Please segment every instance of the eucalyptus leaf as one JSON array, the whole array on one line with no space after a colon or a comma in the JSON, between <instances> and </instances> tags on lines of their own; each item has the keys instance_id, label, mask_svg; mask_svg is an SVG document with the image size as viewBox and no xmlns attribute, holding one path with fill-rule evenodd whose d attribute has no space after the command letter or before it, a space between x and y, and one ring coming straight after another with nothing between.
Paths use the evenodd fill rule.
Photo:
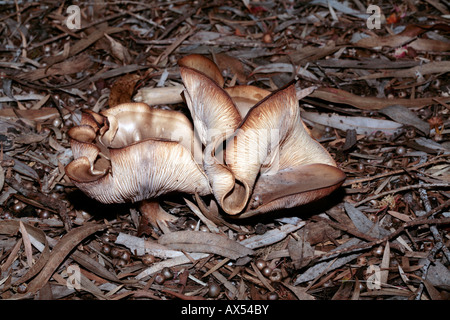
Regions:
<instances>
[{"instance_id":1,"label":"eucalyptus leaf","mask_svg":"<svg viewBox=\"0 0 450 320\"><path fill-rule=\"evenodd\" d=\"M379 110L380 113L382 113L390 118L395 121L402 124L412 126L416 128L427 136L430 132L430 128L428 123L421 119L413 112L409 109L403 106L399 105L392 105Z\"/></svg>"}]
</instances>

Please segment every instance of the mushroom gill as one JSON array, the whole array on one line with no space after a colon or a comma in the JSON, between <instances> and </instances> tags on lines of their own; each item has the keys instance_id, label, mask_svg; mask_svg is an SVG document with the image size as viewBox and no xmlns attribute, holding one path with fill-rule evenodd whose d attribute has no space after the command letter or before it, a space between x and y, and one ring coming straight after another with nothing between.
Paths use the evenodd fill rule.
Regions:
<instances>
[{"instance_id":1,"label":"mushroom gill","mask_svg":"<svg viewBox=\"0 0 450 320\"><path fill-rule=\"evenodd\" d=\"M184 95L195 123L200 123L202 140L205 145L203 166L210 182L215 198L226 213L243 217L287 207L297 206L326 196L338 187L345 180L345 175L336 165L329 153L316 141L311 137L300 117L300 109L294 83L272 93L250 86L239 86L223 90L212 78L202 72L188 67L180 66L181 74L185 88Z\"/></svg>"},{"instance_id":2,"label":"mushroom gill","mask_svg":"<svg viewBox=\"0 0 450 320\"><path fill-rule=\"evenodd\" d=\"M66 173L76 186L89 196L103 203L135 202L155 198L164 194L178 192L204 196L212 194L222 210L236 218L246 217L283 208L289 208L317 200L331 193L341 185L345 177L328 152L310 136L309 131L301 119L298 100L311 91L305 90L297 94L294 82L273 93L247 84L224 89L224 80L218 68L211 60L199 55L189 55L179 61L180 71L184 89L182 94L191 114L193 123L180 112L156 109L142 103L125 103L98 113L85 110L80 125L68 130L74 159L66 168Z\"/></svg>"},{"instance_id":3,"label":"mushroom gill","mask_svg":"<svg viewBox=\"0 0 450 320\"><path fill-rule=\"evenodd\" d=\"M138 103L129 103L116 106L99 114L84 112L80 126L72 128L69 132L70 141L74 156L74 160L66 166L66 173L76 186L89 196L103 203L112 203L135 202L146 199L158 197L163 194L174 192L209 194L210 190L207 178L194 159L194 153L201 153L201 146L195 141L192 125L184 115L178 112L151 108L144 104Z\"/></svg>"}]
</instances>

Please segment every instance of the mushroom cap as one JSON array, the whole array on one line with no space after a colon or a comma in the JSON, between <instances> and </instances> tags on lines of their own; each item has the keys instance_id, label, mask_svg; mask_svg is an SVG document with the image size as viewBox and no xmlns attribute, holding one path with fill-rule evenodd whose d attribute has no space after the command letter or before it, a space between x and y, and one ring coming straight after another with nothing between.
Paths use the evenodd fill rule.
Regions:
<instances>
[{"instance_id":1,"label":"mushroom cap","mask_svg":"<svg viewBox=\"0 0 450 320\"><path fill-rule=\"evenodd\" d=\"M191 55L179 60L180 71L184 86L183 94L194 124L180 112L152 108L142 103L129 103L121 104L100 113L89 111L83 113L80 125L68 131L74 159L66 168L66 173L76 186L89 196L104 203L135 202L174 192L204 195L213 194L222 209L233 217L241 218L279 209L293 207L317 200L331 193L341 185L345 177L325 148L312 138L301 118L298 100L310 91L298 94L293 83L273 92L247 85L223 89L224 80L218 68L211 60L199 55Z\"/></svg>"},{"instance_id":2,"label":"mushroom cap","mask_svg":"<svg viewBox=\"0 0 450 320\"><path fill-rule=\"evenodd\" d=\"M271 92L267 90L251 85L239 85L236 86L225 88L225 90L230 96L239 111L242 118L244 118L250 109L260 101L269 95Z\"/></svg>"},{"instance_id":3,"label":"mushroom cap","mask_svg":"<svg viewBox=\"0 0 450 320\"><path fill-rule=\"evenodd\" d=\"M211 79L220 87L224 87L224 80L220 70L216 64L205 56L198 54L190 54L178 60L178 64L180 67L184 67L199 71Z\"/></svg>"},{"instance_id":4,"label":"mushroom cap","mask_svg":"<svg viewBox=\"0 0 450 320\"><path fill-rule=\"evenodd\" d=\"M342 183L345 176L325 149L311 137L300 117L300 111L295 85L291 84L273 93L251 86L240 86L224 89L206 74L190 67L179 66L185 88L185 97L196 128L198 127L201 141L205 145L203 167L210 183L214 196L224 211L231 215L247 216L272 210L306 203L320 198L330 193ZM286 180L287 173L296 179ZM322 170L328 174L319 174Z\"/></svg>"},{"instance_id":5,"label":"mushroom cap","mask_svg":"<svg viewBox=\"0 0 450 320\"><path fill-rule=\"evenodd\" d=\"M134 202L174 192L198 193L204 195L211 193L207 178L194 158L194 151L201 155L201 146L194 136L192 125L184 115L178 112L151 108L141 103L129 103L116 106L99 114L88 112L83 115L80 126L72 128L69 133L74 159L65 169L67 174L74 184L89 196L103 203L111 203Z\"/></svg>"}]
</instances>

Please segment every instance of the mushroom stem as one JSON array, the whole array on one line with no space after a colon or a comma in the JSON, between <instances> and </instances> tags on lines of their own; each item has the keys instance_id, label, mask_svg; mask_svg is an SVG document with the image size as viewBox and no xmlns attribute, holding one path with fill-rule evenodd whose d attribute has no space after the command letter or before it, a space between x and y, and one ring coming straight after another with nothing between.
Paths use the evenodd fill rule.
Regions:
<instances>
[{"instance_id":1,"label":"mushroom stem","mask_svg":"<svg viewBox=\"0 0 450 320\"><path fill-rule=\"evenodd\" d=\"M144 200L139 203L139 210L141 213L149 222L153 227L157 228L161 227L161 223L167 224L167 222L174 222L177 218L167 212L162 208L157 200Z\"/></svg>"},{"instance_id":2,"label":"mushroom stem","mask_svg":"<svg viewBox=\"0 0 450 320\"><path fill-rule=\"evenodd\" d=\"M144 87L138 90L136 94L132 99L136 102L140 102L145 103L152 106L156 105L169 104L173 104L182 103L183 101L181 94L184 88L182 85L174 85L176 86L154 88L150 87Z\"/></svg>"}]
</instances>

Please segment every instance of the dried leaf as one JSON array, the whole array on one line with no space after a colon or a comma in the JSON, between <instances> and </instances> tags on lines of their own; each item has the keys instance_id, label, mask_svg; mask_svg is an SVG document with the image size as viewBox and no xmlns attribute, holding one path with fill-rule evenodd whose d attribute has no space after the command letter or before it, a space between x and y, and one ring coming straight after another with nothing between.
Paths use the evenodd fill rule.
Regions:
<instances>
[{"instance_id":1,"label":"dried leaf","mask_svg":"<svg viewBox=\"0 0 450 320\"><path fill-rule=\"evenodd\" d=\"M347 130L355 130L357 134L364 134L368 135L380 131L388 135L392 135L400 130L402 126L401 124L388 120L365 117L359 117L343 116L336 114L322 114L311 112L302 111L302 117L306 120L326 126L346 131Z\"/></svg>"},{"instance_id":2,"label":"dried leaf","mask_svg":"<svg viewBox=\"0 0 450 320\"><path fill-rule=\"evenodd\" d=\"M432 300L446 300L440 293L429 281L426 280L422 282L424 283L426 289Z\"/></svg>"},{"instance_id":3,"label":"dried leaf","mask_svg":"<svg viewBox=\"0 0 450 320\"><path fill-rule=\"evenodd\" d=\"M52 119L56 117L60 117L59 111L55 108L45 107L38 110L31 109L23 110L18 110L14 108L8 108L0 109L0 117L16 119L19 117L27 120L42 121L48 120Z\"/></svg>"},{"instance_id":4,"label":"dried leaf","mask_svg":"<svg viewBox=\"0 0 450 320\"><path fill-rule=\"evenodd\" d=\"M450 290L450 271L444 264L439 261L434 261L432 265L429 267L426 280L430 282L432 285L445 290Z\"/></svg>"},{"instance_id":5,"label":"dried leaf","mask_svg":"<svg viewBox=\"0 0 450 320\"><path fill-rule=\"evenodd\" d=\"M23 225L27 231L29 235L33 237L39 241L44 245L40 256L30 269L18 280L17 279L16 284L22 283L30 279L38 273L44 266L47 262L50 254L49 246L44 232L40 229L25 223ZM0 234L6 234L11 235L16 234L20 227L19 221L0 221Z\"/></svg>"},{"instance_id":6,"label":"dried leaf","mask_svg":"<svg viewBox=\"0 0 450 320\"><path fill-rule=\"evenodd\" d=\"M30 239L27 231L22 221L19 221L19 228L22 235L23 242L25 250L26 257L27 259L27 263L30 268L32 267L33 263L32 264L33 258L32 249Z\"/></svg>"},{"instance_id":7,"label":"dried leaf","mask_svg":"<svg viewBox=\"0 0 450 320\"><path fill-rule=\"evenodd\" d=\"M247 77L244 71L244 66L240 60L236 58L223 53L219 53L214 55L214 60L221 71L226 71L230 75L236 75L238 80L240 84L246 84L247 80Z\"/></svg>"},{"instance_id":8,"label":"dried leaf","mask_svg":"<svg viewBox=\"0 0 450 320\"><path fill-rule=\"evenodd\" d=\"M356 95L340 89L330 88L319 88L312 93L310 97L322 99L330 102L350 105L360 109L373 110L381 109L391 105L401 105L407 107L418 108L434 104L436 103L433 98L428 98L406 99L396 98L392 99L371 97L364 97ZM450 102L450 97L442 98L442 102Z\"/></svg>"},{"instance_id":9,"label":"dried leaf","mask_svg":"<svg viewBox=\"0 0 450 320\"><path fill-rule=\"evenodd\" d=\"M105 34L105 36L110 42L111 54L116 58L125 64L129 64L131 61L131 56L127 48L122 45L122 44L111 37L107 34Z\"/></svg>"},{"instance_id":10,"label":"dried leaf","mask_svg":"<svg viewBox=\"0 0 450 320\"><path fill-rule=\"evenodd\" d=\"M348 215L351 219L356 228L361 232L376 238L380 238L386 236L390 234L390 232L378 226L378 224L374 224L370 219L366 217L366 215L359 210L355 208L352 204L345 202L344 207Z\"/></svg>"},{"instance_id":11,"label":"dried leaf","mask_svg":"<svg viewBox=\"0 0 450 320\"><path fill-rule=\"evenodd\" d=\"M124 281L118 278L115 273L112 272L107 269L96 260L92 258L86 254L78 250L76 250L71 256L76 262L88 270L98 275L103 278L111 281L120 283L125 282L129 281Z\"/></svg>"},{"instance_id":12,"label":"dried leaf","mask_svg":"<svg viewBox=\"0 0 450 320\"><path fill-rule=\"evenodd\" d=\"M226 257L234 260L244 256L251 255L255 252L245 246L222 235L197 231L179 231L162 235L159 239L159 243L167 246L171 248L191 252L202 252L211 253Z\"/></svg>"},{"instance_id":13,"label":"dried leaf","mask_svg":"<svg viewBox=\"0 0 450 320\"><path fill-rule=\"evenodd\" d=\"M418 74L425 75L439 73L445 73L450 71L450 61L439 61L435 62L432 62L413 67L409 69L403 70L389 70L359 77L355 80L361 80L383 78L392 77L405 78L409 77L416 78ZM450 51L450 45L449 48Z\"/></svg>"},{"instance_id":14,"label":"dried leaf","mask_svg":"<svg viewBox=\"0 0 450 320\"><path fill-rule=\"evenodd\" d=\"M185 255L169 259L164 260L160 262L154 264L150 267L138 274L136 277L137 280L140 280L148 276L158 272L162 270L163 268L168 267L173 267L179 265L187 264L192 262L191 259L195 261L201 259L208 257L208 254L202 253L189 253L189 258Z\"/></svg>"},{"instance_id":15,"label":"dried leaf","mask_svg":"<svg viewBox=\"0 0 450 320\"><path fill-rule=\"evenodd\" d=\"M291 238L288 243L288 251L293 263L295 268L299 269L307 265L311 261L314 254L314 250L310 244L302 239L302 235L300 235L300 239L297 241Z\"/></svg>"},{"instance_id":16,"label":"dried leaf","mask_svg":"<svg viewBox=\"0 0 450 320\"><path fill-rule=\"evenodd\" d=\"M380 281L382 284L386 284L388 279L389 274L390 256L390 247L389 242L386 242L385 248L384 249L382 261L380 267L382 269L380 272Z\"/></svg>"},{"instance_id":17,"label":"dried leaf","mask_svg":"<svg viewBox=\"0 0 450 320\"><path fill-rule=\"evenodd\" d=\"M132 95L133 95L136 83L140 80L140 76L136 74L126 74L117 79L112 85L108 103L110 108L123 103L127 103L132 101Z\"/></svg>"},{"instance_id":18,"label":"dried leaf","mask_svg":"<svg viewBox=\"0 0 450 320\"><path fill-rule=\"evenodd\" d=\"M66 60L60 63L55 64L48 68L46 67L27 72L24 72L18 75L18 78L30 81L35 81L44 78L59 75L68 75L77 73L85 70L89 68L93 65L93 62L87 54L83 54L70 59Z\"/></svg>"},{"instance_id":19,"label":"dried leaf","mask_svg":"<svg viewBox=\"0 0 450 320\"><path fill-rule=\"evenodd\" d=\"M299 300L315 300L317 299L313 296L305 292L307 291L306 289L308 288L297 287L299 286L294 286L290 285L287 283L282 282L282 284L294 293Z\"/></svg>"},{"instance_id":20,"label":"dried leaf","mask_svg":"<svg viewBox=\"0 0 450 320\"><path fill-rule=\"evenodd\" d=\"M412 126L416 128L422 132L426 135L429 135L430 131L430 127L428 123L422 120L413 112L407 108L400 105L392 105L385 108L378 110L393 120L399 123Z\"/></svg>"},{"instance_id":21,"label":"dried leaf","mask_svg":"<svg viewBox=\"0 0 450 320\"><path fill-rule=\"evenodd\" d=\"M297 230L304 226L306 224L303 220L296 225L291 225L287 224L282 226L278 229L273 229L261 235L256 235L243 240L238 243L242 244L248 248L254 249L262 247L267 246L280 241L284 239L288 234Z\"/></svg>"},{"instance_id":22,"label":"dried leaf","mask_svg":"<svg viewBox=\"0 0 450 320\"><path fill-rule=\"evenodd\" d=\"M59 240L55 247L54 247L46 264L42 270L30 283L28 287L28 293L35 293L45 285L57 268L66 257L78 244L81 241L85 238L94 233L105 228L105 225L103 225L90 223L72 230Z\"/></svg>"},{"instance_id":23,"label":"dried leaf","mask_svg":"<svg viewBox=\"0 0 450 320\"><path fill-rule=\"evenodd\" d=\"M331 271L338 268L355 259L361 254L358 253L356 254L352 254L341 257L337 259L330 265L330 261L324 261L316 264L297 277L294 283L296 285L315 279L319 276L325 271ZM358 239L353 238L342 245L331 251L338 251L345 248L360 244L362 241ZM326 259L330 259L333 257L329 257Z\"/></svg>"},{"instance_id":24,"label":"dried leaf","mask_svg":"<svg viewBox=\"0 0 450 320\"><path fill-rule=\"evenodd\" d=\"M141 256L145 254L150 254L156 257L165 259L183 256L182 252L170 249L169 248L158 243L147 240L121 232L120 232L115 242L117 244L123 245L130 249L132 253L136 255Z\"/></svg>"},{"instance_id":25,"label":"dried leaf","mask_svg":"<svg viewBox=\"0 0 450 320\"><path fill-rule=\"evenodd\" d=\"M49 57L43 59L43 62L47 63L47 65L52 65L56 63L60 62L81 52L103 37L106 34L111 34L120 32L124 30L123 28L114 27L110 27L107 25L103 25L100 29L96 29L86 38L78 40L75 44L71 46L67 57L63 55L58 55Z\"/></svg>"},{"instance_id":26,"label":"dried leaf","mask_svg":"<svg viewBox=\"0 0 450 320\"><path fill-rule=\"evenodd\" d=\"M4 184L5 173L3 168L0 164L0 192L2 191Z\"/></svg>"}]
</instances>

